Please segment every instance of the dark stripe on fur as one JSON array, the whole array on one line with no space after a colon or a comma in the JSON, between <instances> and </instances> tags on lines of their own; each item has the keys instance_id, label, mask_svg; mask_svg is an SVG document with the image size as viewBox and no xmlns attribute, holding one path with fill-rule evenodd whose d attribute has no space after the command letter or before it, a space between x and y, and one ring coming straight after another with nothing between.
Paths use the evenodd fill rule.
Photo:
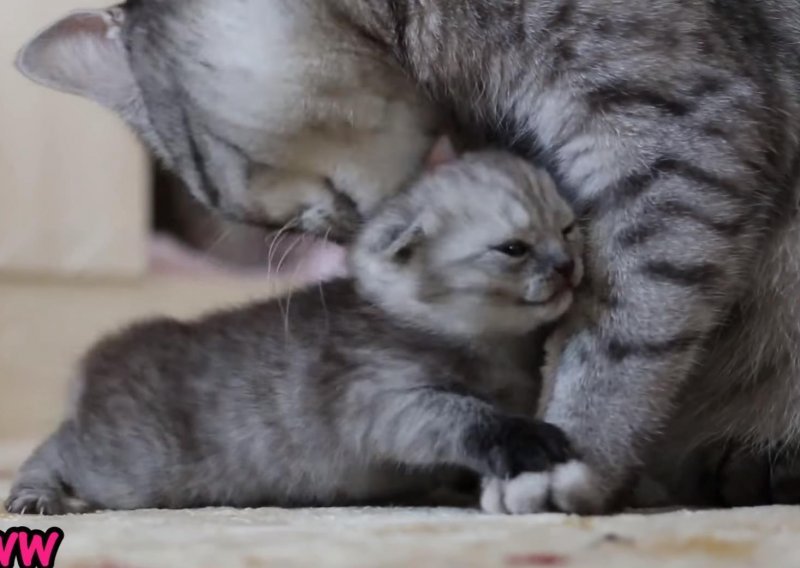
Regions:
<instances>
[{"instance_id":1,"label":"dark stripe on fur","mask_svg":"<svg viewBox=\"0 0 800 568\"><path fill-rule=\"evenodd\" d=\"M637 172L630 175L611 189L611 195L606 192L602 192L586 207L596 215L600 215L627 206L632 201L638 198L654 185L657 181L672 177L680 177L693 182L698 190L705 188L714 190L738 201L749 200L747 195L733 182L719 177L714 174L683 160L668 156L664 156L654 161L647 171Z\"/></svg>"},{"instance_id":2,"label":"dark stripe on fur","mask_svg":"<svg viewBox=\"0 0 800 568\"><path fill-rule=\"evenodd\" d=\"M606 346L607 353L613 362L620 362L631 357L641 357L656 358L665 356L678 354L689 350L699 343L701 337L694 335L685 335L670 340L659 342L646 342L648 341L635 342L622 340L617 338L609 340Z\"/></svg>"},{"instance_id":3,"label":"dark stripe on fur","mask_svg":"<svg viewBox=\"0 0 800 568\"><path fill-rule=\"evenodd\" d=\"M664 222L660 220L650 220L652 221L643 222L627 227L618 232L615 238L616 243L624 249L643 244L653 237L665 230L666 226Z\"/></svg>"},{"instance_id":4,"label":"dark stripe on fur","mask_svg":"<svg viewBox=\"0 0 800 568\"><path fill-rule=\"evenodd\" d=\"M676 285L688 287L703 287L710 286L721 277L722 271L715 265L708 263L704 263L693 265L680 265L666 261L650 261L645 264L642 272L650 278Z\"/></svg>"},{"instance_id":5,"label":"dark stripe on fur","mask_svg":"<svg viewBox=\"0 0 800 568\"><path fill-rule=\"evenodd\" d=\"M576 11L575 0L563 0L558 6L554 12L553 16L548 20L547 29L554 30L560 30L571 25L573 19Z\"/></svg>"},{"instance_id":6,"label":"dark stripe on fur","mask_svg":"<svg viewBox=\"0 0 800 568\"><path fill-rule=\"evenodd\" d=\"M716 189L734 199L739 200L745 197L742 189L733 182L722 178L710 172L681 159L669 157L664 157L659 159L656 166L661 174L672 174L680 176L696 182L700 185Z\"/></svg>"},{"instance_id":7,"label":"dark stripe on fur","mask_svg":"<svg viewBox=\"0 0 800 568\"><path fill-rule=\"evenodd\" d=\"M607 112L615 107L630 107L634 106L655 108L664 114L674 117L682 117L691 113L695 107L692 103L675 98L645 87L639 87L623 83L600 86L586 94L588 102L594 112Z\"/></svg>"},{"instance_id":8,"label":"dark stripe on fur","mask_svg":"<svg viewBox=\"0 0 800 568\"><path fill-rule=\"evenodd\" d=\"M408 7L404 0L387 0L391 21L393 25L394 44L398 49L401 58L407 57L408 52L408 30L409 20Z\"/></svg>"},{"instance_id":9,"label":"dark stripe on fur","mask_svg":"<svg viewBox=\"0 0 800 568\"><path fill-rule=\"evenodd\" d=\"M674 201L668 201L654 206L652 212L648 219L624 228L617 233L615 240L620 247L625 248L642 245L655 236L668 231L675 226L671 221L680 220L689 220L697 223L719 235L730 238L739 237L748 227L749 217L744 217L729 221L717 220L690 205Z\"/></svg>"},{"instance_id":10,"label":"dark stripe on fur","mask_svg":"<svg viewBox=\"0 0 800 568\"><path fill-rule=\"evenodd\" d=\"M698 98L703 98L712 95L720 94L729 84L729 80L723 77L710 75L701 75L692 86L689 92L690 96Z\"/></svg>"},{"instance_id":11,"label":"dark stripe on fur","mask_svg":"<svg viewBox=\"0 0 800 568\"><path fill-rule=\"evenodd\" d=\"M655 207L655 212L662 218L679 219L677 218L689 219L705 226L717 233L721 235L733 238L739 236L744 232L748 225L749 217L742 217L728 221L717 220L712 218L707 214L688 204L675 201L668 201Z\"/></svg>"},{"instance_id":12,"label":"dark stripe on fur","mask_svg":"<svg viewBox=\"0 0 800 568\"><path fill-rule=\"evenodd\" d=\"M213 180L207 168L207 162L204 157L195 138L191 124L186 112L184 110L182 117L190 152L194 167L198 174L200 179L201 188L198 188L208 200L208 204L212 207L218 208L221 203L221 195Z\"/></svg>"}]
</instances>

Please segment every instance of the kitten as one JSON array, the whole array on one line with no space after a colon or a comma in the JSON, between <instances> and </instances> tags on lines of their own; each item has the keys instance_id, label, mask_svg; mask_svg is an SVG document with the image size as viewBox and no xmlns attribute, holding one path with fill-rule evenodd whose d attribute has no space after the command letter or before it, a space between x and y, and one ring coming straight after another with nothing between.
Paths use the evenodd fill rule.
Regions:
<instances>
[{"instance_id":1,"label":"kitten","mask_svg":"<svg viewBox=\"0 0 800 568\"><path fill-rule=\"evenodd\" d=\"M259 148L284 142L284 115L296 117L327 93L316 80L339 79L333 60L345 58L341 82L357 88L352 72L360 62L378 62L380 81L405 94L420 86L467 131L547 164L569 202L587 221L589 283L584 292L592 317L565 342L546 417L566 429L584 460L535 479L511 502L520 513L552 508L572 512L608 511L654 454L673 467L696 448L731 441L754 449L792 447L800 443L800 316L800 223L797 216L800 142L800 4L794 0L631 0L623 3L600 0L245 0L234 3L217 0L136 0L116 9L67 18L33 41L20 58L20 67L36 80L88 96L120 111L207 203L229 213L237 202L264 205L256 220L279 224L296 219L298 207L283 207L280 177L261 176ZM303 211L322 209L324 223L302 222L302 228L348 225L351 209L367 210L397 184L352 187L337 177L328 192L292 189L291 196L304 200ZM371 152L353 153L363 157L348 179L380 171ZM351 103L355 134L363 134L355 118L373 115L366 100ZM409 141L425 122L414 119L393 121ZM406 152L381 154L402 171ZM327 133L308 129L301 149L317 138ZM304 55L287 64L285 54L300 46ZM267 192L264 178L279 189Z\"/></svg>"},{"instance_id":2,"label":"kitten","mask_svg":"<svg viewBox=\"0 0 800 568\"><path fill-rule=\"evenodd\" d=\"M82 362L74 405L59 429L24 465L7 502L9 512L56 514L98 509L177 508L208 506L333 505L388 499L415 489L435 471L454 466L488 477L503 478L527 471L540 471L569 457L568 443L558 428L531 419L538 394L538 333L566 312L582 276L581 241L571 210L558 195L551 178L520 160L497 152L468 155L427 175L407 192L389 200L366 225L349 256L355 281L338 281L298 294L288 306L276 300L213 315L190 324L164 319L139 324L98 344Z\"/></svg>"}]
</instances>

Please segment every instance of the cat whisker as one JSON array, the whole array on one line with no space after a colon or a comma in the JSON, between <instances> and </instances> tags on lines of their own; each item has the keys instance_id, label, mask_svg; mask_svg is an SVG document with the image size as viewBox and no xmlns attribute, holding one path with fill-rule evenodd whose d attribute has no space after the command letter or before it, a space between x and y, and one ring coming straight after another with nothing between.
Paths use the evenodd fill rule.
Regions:
<instances>
[{"instance_id":1,"label":"cat whisker","mask_svg":"<svg viewBox=\"0 0 800 568\"><path fill-rule=\"evenodd\" d=\"M318 280L317 285L319 292L322 307L325 318L326 326L326 330L330 330L330 316L327 303L325 296L325 292L322 280ZM322 241L322 246L324 247L328 246L331 229L328 229L325 234Z\"/></svg>"},{"instance_id":2,"label":"cat whisker","mask_svg":"<svg viewBox=\"0 0 800 568\"><path fill-rule=\"evenodd\" d=\"M290 332L289 317L294 287L288 295L285 311L283 312L285 332L285 336L288 337ZM305 236L302 236L288 247L278 264L277 271L280 272L285 261L295 248L305 240ZM293 286L294 282L299 267L299 263L296 263L293 272L289 279Z\"/></svg>"},{"instance_id":3,"label":"cat whisker","mask_svg":"<svg viewBox=\"0 0 800 568\"><path fill-rule=\"evenodd\" d=\"M304 237L296 239L293 243L291 243L288 247L284 253L279 261L276 269L279 274L284 264L293 251L297 248L298 245L302 243Z\"/></svg>"},{"instance_id":4,"label":"cat whisker","mask_svg":"<svg viewBox=\"0 0 800 568\"><path fill-rule=\"evenodd\" d=\"M273 261L278 247L285 238L288 231L296 225L297 221L296 219L291 219L278 231L271 241L268 252L267 267L267 275L268 279L272 279ZM285 319L286 315L282 299L279 295L277 299L278 307ZM275 273L279 272L280 267L278 267Z\"/></svg>"},{"instance_id":5,"label":"cat whisker","mask_svg":"<svg viewBox=\"0 0 800 568\"><path fill-rule=\"evenodd\" d=\"M284 336L287 340L290 335L290 314L292 299L294 291L294 288L292 288L287 296L287 300L285 309L283 313L284 323Z\"/></svg>"},{"instance_id":6,"label":"cat whisker","mask_svg":"<svg viewBox=\"0 0 800 568\"><path fill-rule=\"evenodd\" d=\"M268 278L272 277L272 271L274 256L277 252L277 248L285 237L287 232L296 226L297 222L297 219L293 218L286 223L273 237L268 250L267 269Z\"/></svg>"}]
</instances>

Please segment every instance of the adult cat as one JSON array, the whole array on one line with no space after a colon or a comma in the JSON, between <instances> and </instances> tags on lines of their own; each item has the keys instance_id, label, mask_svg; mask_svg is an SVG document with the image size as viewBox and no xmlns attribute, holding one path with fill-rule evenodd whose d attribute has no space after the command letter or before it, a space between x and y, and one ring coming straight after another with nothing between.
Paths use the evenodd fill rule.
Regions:
<instances>
[{"instance_id":1,"label":"adult cat","mask_svg":"<svg viewBox=\"0 0 800 568\"><path fill-rule=\"evenodd\" d=\"M20 68L41 82L91 97L119 110L209 205L261 223L310 218L301 228L343 227L377 201L372 194L387 189L322 175L312 191L266 191L281 180L265 173L263 151L277 133L271 90L283 87L280 77L297 78L295 62L264 44L301 45L302 75L332 77L331 56L345 55L412 78L479 135L547 163L572 205L585 214L591 254L588 269L594 317L565 344L546 418L568 430L585 462L500 488L506 508L514 512L538 511L550 504L563 511L606 511L641 466L678 405L680 418L673 422L683 448L697 438L776 444L793 439L798 429L800 320L796 300L800 285L797 195L800 137L800 7L795 0L249 0L234 3L217 0L136 0L114 9L69 17L37 38L21 55ZM331 93L295 80L297 100L279 106L313 125L316 113L304 113L309 101ZM377 171L366 159L348 171ZM300 148L314 155L313 135ZM366 103L352 105L355 122Z\"/></svg>"}]
</instances>

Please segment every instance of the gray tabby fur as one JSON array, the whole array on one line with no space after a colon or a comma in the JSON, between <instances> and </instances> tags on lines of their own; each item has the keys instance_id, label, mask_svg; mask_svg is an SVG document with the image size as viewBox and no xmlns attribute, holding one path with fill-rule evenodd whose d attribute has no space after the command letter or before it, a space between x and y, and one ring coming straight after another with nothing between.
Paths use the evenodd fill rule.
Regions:
<instances>
[{"instance_id":1,"label":"gray tabby fur","mask_svg":"<svg viewBox=\"0 0 800 568\"><path fill-rule=\"evenodd\" d=\"M545 164L557 178L563 194L586 219L589 257L582 324L564 341L545 416L568 431L584 461L542 476L530 476L512 487L496 486L494 498L503 508L525 513L549 507L574 512L607 511L657 450L654 471L675 477L674 467L705 446L731 443L750 452L779 452L800 442L800 322L797 297L800 290L800 228L797 217L800 144L800 5L794 0L251 0L233 3L216 0L139 0L125 5L123 61L131 65L138 99L162 102L132 122L161 154L183 156L172 163L210 203L226 211L233 198L211 199L213 186L240 187L242 153L206 151L213 141L241 135L268 142L275 134L264 114L237 121L258 86L257 101L269 98L270 88L256 80L275 69L275 60L252 44L273 33L269 18L249 26L260 9L313 17L327 41L344 33L349 49L381 62L387 76L411 77L476 140L495 142ZM28 73L41 81L57 75L65 88L63 56L53 65L29 64ZM204 159L225 184L202 183L196 172ZM161 128L156 136L150 125L176 123L173 117L189 116L197 128ZM209 134L195 143L201 153L193 167L183 167L195 132ZM266 204L275 223L294 219L283 208ZM348 225L345 209L328 214L329 225ZM185 95L163 98L165 81ZM96 100L106 95L99 82L92 83ZM210 84L214 104L203 104ZM311 99L318 91L298 88ZM365 195L348 192L357 204ZM373 199L354 209L368 210Z\"/></svg>"},{"instance_id":2,"label":"gray tabby fur","mask_svg":"<svg viewBox=\"0 0 800 568\"><path fill-rule=\"evenodd\" d=\"M339 281L295 295L290 307L276 300L216 314L191 323L165 319L142 323L102 341L82 362L73 406L60 428L24 465L7 502L9 512L55 514L100 509L178 508L209 506L316 505L352 504L394 499L433 486L437 474L459 467L485 477L500 478L551 467L569 456L569 446L561 430L532 418L539 390L541 328L565 314L581 276L581 238L572 213L548 175L509 155L492 152L467 156L438 170L380 208L352 249L353 281Z\"/></svg>"},{"instance_id":3,"label":"gray tabby fur","mask_svg":"<svg viewBox=\"0 0 800 568\"><path fill-rule=\"evenodd\" d=\"M119 113L165 163L181 177L197 199L233 219L261 225L285 226L345 240L357 226L358 219L416 175L440 130L440 119L406 76L398 74L389 57L361 47L360 40L337 23L329 8L306 1L277 0L236 2L228 15L216 11L229 3L214 0L131 2L129 8L77 12L42 31L18 56L17 65L24 74L43 84L93 99ZM239 45L234 52L224 48L230 41Z\"/></svg>"},{"instance_id":4,"label":"gray tabby fur","mask_svg":"<svg viewBox=\"0 0 800 568\"><path fill-rule=\"evenodd\" d=\"M492 139L548 164L570 202L587 217L589 282L579 323L564 343L544 417L565 428L583 454L585 465L570 464L550 473L513 481L505 488L504 508L526 513L549 507L581 513L607 510L654 453L670 471L697 447L723 440L750 447L778 449L798 438L800 366L798 179L800 159L800 6L792 0L743 1L675 0L609 2L604 0L402 1L388 3L347 0L355 19L382 38L425 88Z\"/></svg>"}]
</instances>

